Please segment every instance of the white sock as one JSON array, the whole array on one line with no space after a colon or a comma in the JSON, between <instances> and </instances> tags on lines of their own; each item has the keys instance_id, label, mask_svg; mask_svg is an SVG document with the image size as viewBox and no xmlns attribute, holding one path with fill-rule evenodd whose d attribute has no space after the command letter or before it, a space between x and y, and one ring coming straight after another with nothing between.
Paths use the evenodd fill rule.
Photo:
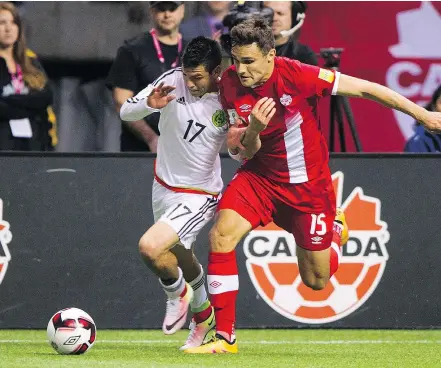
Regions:
<instances>
[{"instance_id":1,"label":"white sock","mask_svg":"<svg viewBox=\"0 0 441 368\"><path fill-rule=\"evenodd\" d=\"M178 267L179 276L178 277L177 281L171 285L165 285L163 284L161 279L159 280L162 287L166 294L169 299L175 299L177 298L181 295L185 288L186 283L183 277L183 273L181 269Z\"/></svg>"},{"instance_id":2,"label":"white sock","mask_svg":"<svg viewBox=\"0 0 441 368\"><path fill-rule=\"evenodd\" d=\"M194 292L194 296L192 301L190 305L192 311L195 311L200 308L203 304L207 302L208 300L205 284L205 280L203 267L201 266L200 274L193 280L189 282L190 286L192 286Z\"/></svg>"}]
</instances>

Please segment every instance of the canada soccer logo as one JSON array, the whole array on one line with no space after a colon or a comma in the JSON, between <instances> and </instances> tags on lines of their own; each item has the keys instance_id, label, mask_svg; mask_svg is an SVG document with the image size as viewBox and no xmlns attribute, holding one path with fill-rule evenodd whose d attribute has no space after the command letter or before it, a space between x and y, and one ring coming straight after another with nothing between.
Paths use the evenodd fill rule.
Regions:
<instances>
[{"instance_id":1,"label":"canada soccer logo","mask_svg":"<svg viewBox=\"0 0 441 368\"><path fill-rule=\"evenodd\" d=\"M10 227L9 223L3 220L3 202L0 198L0 285L3 280L11 257L8 247L8 245L12 239L12 235L9 229Z\"/></svg>"},{"instance_id":2,"label":"canada soccer logo","mask_svg":"<svg viewBox=\"0 0 441 368\"><path fill-rule=\"evenodd\" d=\"M342 204L344 173L336 172L332 177L338 205L345 213L349 229L350 240L342 249L342 257L339 269L322 291L314 291L305 286L301 280L295 255L295 242L293 236L273 224L251 231L244 241L244 251L247 258L246 264L250 278L261 297L277 312L289 319L307 324L322 324L336 321L354 312L371 296L381 279L389 256L386 247L389 237L387 223L381 220L381 203L379 199L365 195L361 187L356 187Z\"/></svg>"}]
</instances>

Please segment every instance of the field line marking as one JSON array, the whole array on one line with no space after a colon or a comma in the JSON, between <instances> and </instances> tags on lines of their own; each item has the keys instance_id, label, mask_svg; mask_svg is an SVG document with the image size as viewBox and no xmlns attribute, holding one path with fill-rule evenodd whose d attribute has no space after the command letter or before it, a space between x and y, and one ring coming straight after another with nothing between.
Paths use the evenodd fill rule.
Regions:
<instances>
[{"instance_id":1,"label":"field line marking","mask_svg":"<svg viewBox=\"0 0 441 368\"><path fill-rule=\"evenodd\" d=\"M270 341L264 340L256 341L238 340L239 344L250 344L273 345L343 345L372 344L441 344L441 340L292 340ZM107 344L111 343L116 344L168 344L183 343L183 340L174 339L174 340L169 339L159 340L100 340L98 335L97 344ZM32 340L28 339L24 340L18 339L13 339L9 340L5 339L0 341L0 345L2 343L47 343L47 340Z\"/></svg>"}]
</instances>

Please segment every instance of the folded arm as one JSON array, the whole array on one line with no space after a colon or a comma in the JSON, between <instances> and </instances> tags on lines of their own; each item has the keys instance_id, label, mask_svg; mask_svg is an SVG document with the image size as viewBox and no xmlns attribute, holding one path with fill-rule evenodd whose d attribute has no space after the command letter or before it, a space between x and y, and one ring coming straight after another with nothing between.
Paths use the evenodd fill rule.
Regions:
<instances>
[{"instance_id":1,"label":"folded arm","mask_svg":"<svg viewBox=\"0 0 441 368\"><path fill-rule=\"evenodd\" d=\"M260 150L261 146L260 134L267 126L269 122L276 112L275 107L275 103L272 98L264 97L258 101L251 112L249 125L245 128L240 128L239 125L241 122L239 118L234 125L230 128L227 140L227 145L231 156L236 159L234 156L240 155L241 159L250 159Z\"/></svg>"}]
</instances>

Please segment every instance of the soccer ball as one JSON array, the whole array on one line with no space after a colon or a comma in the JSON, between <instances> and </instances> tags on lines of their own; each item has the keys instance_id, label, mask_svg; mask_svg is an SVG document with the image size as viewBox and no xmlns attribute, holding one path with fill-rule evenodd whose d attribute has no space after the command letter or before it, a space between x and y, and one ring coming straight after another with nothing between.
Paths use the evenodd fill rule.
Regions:
<instances>
[{"instance_id":1,"label":"soccer ball","mask_svg":"<svg viewBox=\"0 0 441 368\"><path fill-rule=\"evenodd\" d=\"M82 310L77 308L67 308L59 311L53 315L49 321L47 328L47 335L49 343L55 350L58 354L74 354L78 355L84 353L90 349L94 343L96 338L96 326L91 316Z\"/></svg>"}]
</instances>

